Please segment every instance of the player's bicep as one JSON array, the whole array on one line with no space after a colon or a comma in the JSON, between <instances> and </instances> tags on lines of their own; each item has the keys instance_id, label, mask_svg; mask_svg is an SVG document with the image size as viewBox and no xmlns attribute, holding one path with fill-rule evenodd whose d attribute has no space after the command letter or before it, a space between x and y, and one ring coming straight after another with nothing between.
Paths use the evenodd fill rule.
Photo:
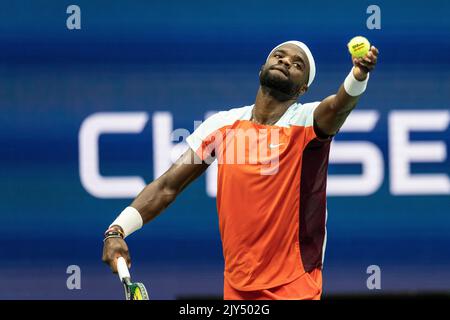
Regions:
<instances>
[{"instance_id":1,"label":"player's bicep","mask_svg":"<svg viewBox=\"0 0 450 320\"><path fill-rule=\"evenodd\" d=\"M177 194L179 193L187 186L198 177L204 173L209 166L209 164L201 160L197 153L192 150L192 148L188 148L167 171L161 177L161 181L163 184L165 189L173 192Z\"/></svg>"}]
</instances>

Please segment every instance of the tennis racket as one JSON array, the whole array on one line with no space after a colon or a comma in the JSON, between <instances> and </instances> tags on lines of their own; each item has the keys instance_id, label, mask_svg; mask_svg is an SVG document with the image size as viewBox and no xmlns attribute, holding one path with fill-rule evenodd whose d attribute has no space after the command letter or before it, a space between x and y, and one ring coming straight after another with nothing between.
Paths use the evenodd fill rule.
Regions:
<instances>
[{"instance_id":1,"label":"tennis racket","mask_svg":"<svg viewBox=\"0 0 450 320\"><path fill-rule=\"evenodd\" d=\"M145 287L142 283L134 282L131 281L131 277L125 260L122 256L117 259L117 267L118 273L120 280L124 287L126 300L149 300L149 296L147 291Z\"/></svg>"}]
</instances>

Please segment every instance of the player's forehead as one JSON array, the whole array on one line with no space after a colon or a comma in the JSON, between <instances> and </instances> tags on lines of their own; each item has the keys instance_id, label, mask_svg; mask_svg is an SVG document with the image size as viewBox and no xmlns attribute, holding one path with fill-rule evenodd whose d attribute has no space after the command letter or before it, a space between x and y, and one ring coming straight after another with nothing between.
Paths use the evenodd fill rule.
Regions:
<instances>
[{"instance_id":1,"label":"player's forehead","mask_svg":"<svg viewBox=\"0 0 450 320\"><path fill-rule=\"evenodd\" d=\"M289 55L296 56L296 55L306 62L308 62L306 53L298 46L294 44L290 43L286 44L284 44L275 48L276 49L272 52L274 53L278 51L282 52Z\"/></svg>"},{"instance_id":2,"label":"player's forehead","mask_svg":"<svg viewBox=\"0 0 450 320\"><path fill-rule=\"evenodd\" d=\"M272 55L278 52L280 52L286 55L291 56L295 59L293 60L299 61L309 72L310 64L309 66L309 62L306 52L298 46L297 45L288 43L277 47L274 49Z\"/></svg>"}]
</instances>

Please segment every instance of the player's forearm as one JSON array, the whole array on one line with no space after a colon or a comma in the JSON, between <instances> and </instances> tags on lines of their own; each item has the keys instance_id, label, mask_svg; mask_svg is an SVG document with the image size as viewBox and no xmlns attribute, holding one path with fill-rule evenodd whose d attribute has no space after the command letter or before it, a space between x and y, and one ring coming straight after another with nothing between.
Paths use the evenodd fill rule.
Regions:
<instances>
[{"instance_id":1,"label":"player's forearm","mask_svg":"<svg viewBox=\"0 0 450 320\"><path fill-rule=\"evenodd\" d=\"M354 79L348 80L348 76L345 80L341 85L338 91L334 97L334 100L332 104L332 108L337 115L342 114L347 114L351 112L355 107L361 95L363 90L359 89L361 91L354 92L350 94L347 90L351 91L352 90L347 88L352 85L345 82L352 81L356 81L362 83L359 85L365 87L365 83L368 77L368 74L363 74L355 73L352 67L351 74Z\"/></svg>"},{"instance_id":2,"label":"player's forearm","mask_svg":"<svg viewBox=\"0 0 450 320\"><path fill-rule=\"evenodd\" d=\"M332 113L338 116L342 115L346 115L352 111L356 106L358 101L359 101L360 95L358 96L351 96L345 91L344 86L342 83L337 93L334 95L334 99L330 105L330 113Z\"/></svg>"},{"instance_id":3,"label":"player's forearm","mask_svg":"<svg viewBox=\"0 0 450 320\"><path fill-rule=\"evenodd\" d=\"M368 75L355 74L353 68L339 88L337 93L324 99L317 108L314 115L316 122L322 132L328 135L335 135L351 112L356 106L367 85Z\"/></svg>"},{"instance_id":4,"label":"player's forearm","mask_svg":"<svg viewBox=\"0 0 450 320\"><path fill-rule=\"evenodd\" d=\"M123 230L121 236L125 237L142 227L146 223L153 219L172 203L179 194L193 181L198 177L207 169L209 165L201 160L190 147L163 175L162 175L143 189L134 200L129 207L125 208L122 212L109 227L118 226ZM112 230L111 236L117 236L117 230ZM109 228L106 234L108 236Z\"/></svg>"},{"instance_id":5,"label":"player's forearm","mask_svg":"<svg viewBox=\"0 0 450 320\"><path fill-rule=\"evenodd\" d=\"M130 205L139 211L142 217L144 224L152 220L174 201L179 194L193 181L203 173L207 169L208 165L200 160L190 147L171 167L170 169L157 179L145 187Z\"/></svg>"},{"instance_id":6,"label":"player's forearm","mask_svg":"<svg viewBox=\"0 0 450 320\"><path fill-rule=\"evenodd\" d=\"M106 232L104 237L115 237L119 236L123 238L138 230L146 223L153 219L174 201L180 190L169 188L165 182L166 178L164 175L146 186L133 201L130 206L126 207L110 226Z\"/></svg>"},{"instance_id":7,"label":"player's forearm","mask_svg":"<svg viewBox=\"0 0 450 320\"><path fill-rule=\"evenodd\" d=\"M329 136L335 135L341 127L351 112L356 106L359 99L359 97L357 98L352 97L348 98L344 97L340 97L339 91L334 97L336 101L331 104L328 114L322 118L322 121L317 121L318 125L322 132Z\"/></svg>"},{"instance_id":8,"label":"player's forearm","mask_svg":"<svg viewBox=\"0 0 450 320\"><path fill-rule=\"evenodd\" d=\"M152 220L174 201L178 193L178 191L171 188L165 185L164 181L157 179L151 183L146 186L138 195L133 201L130 206L136 209L140 214L143 220L144 224Z\"/></svg>"}]
</instances>

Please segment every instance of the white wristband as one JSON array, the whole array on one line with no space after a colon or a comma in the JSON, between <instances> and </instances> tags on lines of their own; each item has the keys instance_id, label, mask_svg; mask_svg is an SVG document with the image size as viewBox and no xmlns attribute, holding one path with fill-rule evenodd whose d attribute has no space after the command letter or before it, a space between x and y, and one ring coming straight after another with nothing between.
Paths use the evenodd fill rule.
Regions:
<instances>
[{"instance_id":1,"label":"white wristband","mask_svg":"<svg viewBox=\"0 0 450 320\"><path fill-rule=\"evenodd\" d=\"M357 80L354 76L353 73L353 69L355 68L352 68L350 72L346 78L344 82L344 88L347 93L351 96L358 96L362 94L366 89L369 78L370 73L368 73L366 79L362 81Z\"/></svg>"},{"instance_id":2,"label":"white wristband","mask_svg":"<svg viewBox=\"0 0 450 320\"><path fill-rule=\"evenodd\" d=\"M143 225L143 220L139 212L134 208L129 206L130 207L125 208L112 224L109 226L117 225L121 227L123 229L124 233L124 237L126 237L132 233L140 229Z\"/></svg>"}]
</instances>

